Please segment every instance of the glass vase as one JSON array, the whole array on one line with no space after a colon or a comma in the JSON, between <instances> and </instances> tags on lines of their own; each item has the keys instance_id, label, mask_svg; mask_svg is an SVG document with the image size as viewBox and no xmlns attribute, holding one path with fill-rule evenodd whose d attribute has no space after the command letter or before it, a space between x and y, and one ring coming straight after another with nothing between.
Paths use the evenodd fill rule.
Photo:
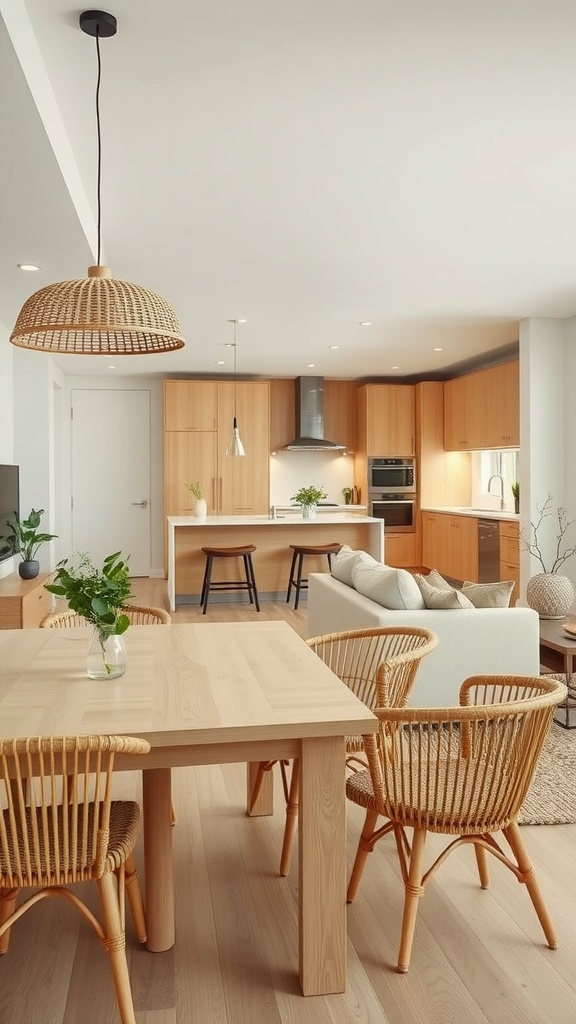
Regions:
<instances>
[{"instance_id":1,"label":"glass vase","mask_svg":"<svg viewBox=\"0 0 576 1024\"><path fill-rule=\"evenodd\" d=\"M301 504L302 517L305 519L314 519L316 516L316 504Z\"/></svg>"},{"instance_id":2,"label":"glass vase","mask_svg":"<svg viewBox=\"0 0 576 1024\"><path fill-rule=\"evenodd\" d=\"M114 679L124 674L126 667L126 647L123 635L104 633L94 628L87 656L87 674L91 679L104 680Z\"/></svg>"}]
</instances>

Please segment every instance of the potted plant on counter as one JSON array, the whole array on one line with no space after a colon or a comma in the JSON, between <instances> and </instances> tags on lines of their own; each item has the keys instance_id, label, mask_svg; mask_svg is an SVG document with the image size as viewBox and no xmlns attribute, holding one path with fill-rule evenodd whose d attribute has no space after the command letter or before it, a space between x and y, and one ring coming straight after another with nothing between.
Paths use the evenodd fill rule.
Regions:
<instances>
[{"instance_id":1,"label":"potted plant on counter","mask_svg":"<svg viewBox=\"0 0 576 1024\"><path fill-rule=\"evenodd\" d=\"M193 495L193 516L196 518L206 518L207 510L207 502L203 495L203 490L200 481L186 483L185 485L187 489Z\"/></svg>"},{"instance_id":2,"label":"potted plant on counter","mask_svg":"<svg viewBox=\"0 0 576 1024\"><path fill-rule=\"evenodd\" d=\"M105 557L101 570L95 567L87 553L79 553L77 566L70 564L68 559L62 560L57 566L53 583L45 585L46 589L53 594L68 601L69 608L92 624L94 629L87 660L87 675L94 679L110 679L122 675L126 668L126 650L123 636L130 624L130 620L123 610L128 599L132 596L129 575L128 557L124 559L119 551Z\"/></svg>"},{"instance_id":3,"label":"potted plant on counter","mask_svg":"<svg viewBox=\"0 0 576 1024\"><path fill-rule=\"evenodd\" d=\"M35 556L41 545L57 537L58 536L45 533L39 531L40 521L45 511L32 509L27 518L21 520L15 512L7 525L11 536L0 538L9 540L14 554L20 553L22 557L18 570L20 577L26 580L33 579L39 575L39 563Z\"/></svg>"},{"instance_id":4,"label":"potted plant on counter","mask_svg":"<svg viewBox=\"0 0 576 1024\"><path fill-rule=\"evenodd\" d=\"M514 501L514 510L517 515L519 511L520 483L517 481L511 484L511 489Z\"/></svg>"},{"instance_id":5,"label":"potted plant on counter","mask_svg":"<svg viewBox=\"0 0 576 1024\"><path fill-rule=\"evenodd\" d=\"M301 487L290 500L298 503L301 507L303 518L314 518L316 514L316 507L318 502L327 497L327 493L321 488L311 485L306 487Z\"/></svg>"}]
</instances>

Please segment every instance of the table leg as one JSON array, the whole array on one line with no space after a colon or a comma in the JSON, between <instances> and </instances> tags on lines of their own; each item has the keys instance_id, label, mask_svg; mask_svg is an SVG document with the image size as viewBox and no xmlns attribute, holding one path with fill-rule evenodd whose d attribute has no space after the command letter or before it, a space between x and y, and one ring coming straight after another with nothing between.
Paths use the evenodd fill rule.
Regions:
<instances>
[{"instance_id":1,"label":"table leg","mask_svg":"<svg viewBox=\"0 0 576 1024\"><path fill-rule=\"evenodd\" d=\"M568 690L566 700L559 704L555 712L554 719L555 723L566 729L571 729L576 728L576 717L574 719L572 725L570 714L571 710L576 715L576 695L572 684L572 680L574 653L572 650L566 650L564 654L564 665L565 679Z\"/></svg>"},{"instance_id":2,"label":"table leg","mask_svg":"<svg viewBox=\"0 0 576 1024\"><path fill-rule=\"evenodd\" d=\"M175 938L174 915L174 887L172 849L171 773L169 768L143 770L144 848L147 932L147 949L156 952L166 951L174 945Z\"/></svg>"},{"instance_id":3,"label":"table leg","mask_svg":"<svg viewBox=\"0 0 576 1024\"><path fill-rule=\"evenodd\" d=\"M346 986L346 946L347 940L345 892L346 888L345 769L344 736L303 739L301 748L299 822L299 970L303 995L316 995L343 992Z\"/></svg>"}]
</instances>

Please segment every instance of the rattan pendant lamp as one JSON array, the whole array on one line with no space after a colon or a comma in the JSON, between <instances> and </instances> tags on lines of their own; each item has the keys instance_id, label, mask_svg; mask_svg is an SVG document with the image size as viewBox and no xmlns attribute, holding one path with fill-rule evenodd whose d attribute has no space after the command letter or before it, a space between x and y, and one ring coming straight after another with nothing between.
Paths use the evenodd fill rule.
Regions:
<instances>
[{"instance_id":1,"label":"rattan pendant lamp","mask_svg":"<svg viewBox=\"0 0 576 1024\"><path fill-rule=\"evenodd\" d=\"M237 422L237 345L236 336L238 320L233 320L234 330L234 340L233 344L234 352L234 404L233 433L226 450L226 455L240 457L245 456L245 451L244 446L240 438Z\"/></svg>"},{"instance_id":2,"label":"rattan pendant lamp","mask_svg":"<svg viewBox=\"0 0 576 1024\"><path fill-rule=\"evenodd\" d=\"M85 279L62 281L43 288L26 299L9 340L17 347L57 354L61 353L115 356L168 352L182 348L184 344L180 323L170 304L160 295L138 285L113 278L108 267L101 264L101 142L99 97L101 73L100 39L115 36L118 22L114 16L103 11L89 10L80 15L79 24L82 31L95 38L98 70L96 93L96 113L98 148L97 196L98 234L97 266L88 267L88 275Z\"/></svg>"}]
</instances>

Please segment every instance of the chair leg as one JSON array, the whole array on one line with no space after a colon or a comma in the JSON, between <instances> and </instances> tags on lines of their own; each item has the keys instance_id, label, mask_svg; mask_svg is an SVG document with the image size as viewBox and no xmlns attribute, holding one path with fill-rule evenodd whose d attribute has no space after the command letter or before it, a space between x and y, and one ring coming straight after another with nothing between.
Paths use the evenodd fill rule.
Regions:
<instances>
[{"instance_id":1,"label":"chair leg","mask_svg":"<svg viewBox=\"0 0 576 1024\"><path fill-rule=\"evenodd\" d=\"M122 1024L136 1024L127 963L125 945L125 935L122 925L118 895L118 889L115 876L111 873L105 873L97 882L102 906L106 936L104 946L109 957L110 961Z\"/></svg>"},{"instance_id":2,"label":"chair leg","mask_svg":"<svg viewBox=\"0 0 576 1024\"><path fill-rule=\"evenodd\" d=\"M293 763L289 795L286 808L286 818L280 865L280 875L287 876L290 870L292 851L297 822L299 799L299 759L295 758Z\"/></svg>"},{"instance_id":3,"label":"chair leg","mask_svg":"<svg viewBox=\"0 0 576 1024\"><path fill-rule=\"evenodd\" d=\"M536 874L520 832L520 828L516 822L512 822L507 828L503 829L503 833L509 844L522 874L520 880L525 883L530 897L545 935L548 947L555 950L558 946L558 938L550 914L542 896L540 888L536 878Z\"/></svg>"},{"instance_id":4,"label":"chair leg","mask_svg":"<svg viewBox=\"0 0 576 1024\"><path fill-rule=\"evenodd\" d=\"M17 897L19 889L0 889L0 927L10 919L14 911ZM11 929L8 927L0 937L0 955L4 954L8 952Z\"/></svg>"},{"instance_id":5,"label":"chair leg","mask_svg":"<svg viewBox=\"0 0 576 1024\"><path fill-rule=\"evenodd\" d=\"M255 805L261 790L265 772L272 770L273 766L276 762L276 761L259 762L256 776L250 796L248 811L248 814L251 814Z\"/></svg>"},{"instance_id":6,"label":"chair leg","mask_svg":"<svg viewBox=\"0 0 576 1024\"><path fill-rule=\"evenodd\" d=\"M147 936L146 923L142 896L135 861L133 855L126 859L125 874L125 888L138 941L142 944L146 942Z\"/></svg>"},{"instance_id":7,"label":"chair leg","mask_svg":"<svg viewBox=\"0 0 576 1024\"><path fill-rule=\"evenodd\" d=\"M369 808L366 813L365 820L359 842L348 886L346 898L347 902L352 902L357 894L367 857L369 853L373 851L373 845L370 840L374 833L377 820L379 816L377 811Z\"/></svg>"},{"instance_id":8,"label":"chair leg","mask_svg":"<svg viewBox=\"0 0 576 1024\"><path fill-rule=\"evenodd\" d=\"M208 605L213 561L213 556L208 554L206 565L202 594L202 600L203 614L206 614Z\"/></svg>"},{"instance_id":9,"label":"chair leg","mask_svg":"<svg viewBox=\"0 0 576 1024\"><path fill-rule=\"evenodd\" d=\"M482 846L474 842L474 849L481 887L484 889L488 889L490 884L490 879L488 865L488 854L486 849Z\"/></svg>"},{"instance_id":10,"label":"chair leg","mask_svg":"<svg viewBox=\"0 0 576 1024\"><path fill-rule=\"evenodd\" d=\"M414 828L412 847L408 878L405 884L405 895L401 937L397 968L398 972L403 973L407 972L409 966L419 902L424 890L422 886L424 854L426 839L426 830L421 828Z\"/></svg>"},{"instance_id":11,"label":"chair leg","mask_svg":"<svg viewBox=\"0 0 576 1024\"><path fill-rule=\"evenodd\" d=\"M260 611L259 599L258 594L253 566L252 557L250 553L248 556L248 560L252 589L254 596L254 600L257 611Z\"/></svg>"},{"instance_id":12,"label":"chair leg","mask_svg":"<svg viewBox=\"0 0 576 1024\"><path fill-rule=\"evenodd\" d=\"M298 552L298 563L296 583L296 593L294 609L297 610L298 608L300 596L304 556L302 552Z\"/></svg>"},{"instance_id":13,"label":"chair leg","mask_svg":"<svg viewBox=\"0 0 576 1024\"><path fill-rule=\"evenodd\" d=\"M289 578L289 582L287 591L286 602L288 603L290 600L291 590L293 585L294 579L294 573L298 551L294 551L293 553L290 570Z\"/></svg>"}]
</instances>

